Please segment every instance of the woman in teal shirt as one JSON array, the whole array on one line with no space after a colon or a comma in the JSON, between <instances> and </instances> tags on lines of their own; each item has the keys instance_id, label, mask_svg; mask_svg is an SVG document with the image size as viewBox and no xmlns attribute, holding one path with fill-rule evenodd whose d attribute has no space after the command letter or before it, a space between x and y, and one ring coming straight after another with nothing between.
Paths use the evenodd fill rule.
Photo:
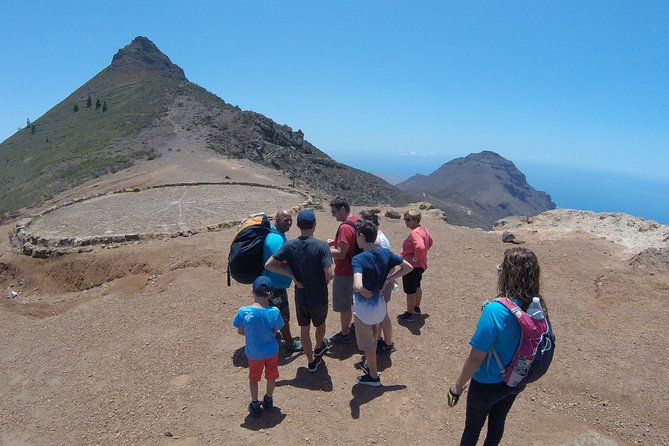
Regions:
<instances>
[{"instance_id":1,"label":"woman in teal shirt","mask_svg":"<svg viewBox=\"0 0 669 446\"><path fill-rule=\"evenodd\" d=\"M465 425L460 444L461 446L476 445L482 428L487 418L488 428L484 446L498 445L503 435L506 417L518 393L524 390L525 386L509 387L504 382L497 363L490 353L493 347L504 364L510 363L520 342L521 330L515 317L502 303L492 302L484 306L475 332L470 341L471 351L463 366L461 374L449 390L449 405L454 405L466 386L467 382L471 380L468 393ZM506 250L502 263L498 268L498 296L513 300L525 312L535 296L540 296L540 267L536 256L530 249L517 247ZM542 305L546 314L545 306L542 298Z\"/></svg>"}]
</instances>

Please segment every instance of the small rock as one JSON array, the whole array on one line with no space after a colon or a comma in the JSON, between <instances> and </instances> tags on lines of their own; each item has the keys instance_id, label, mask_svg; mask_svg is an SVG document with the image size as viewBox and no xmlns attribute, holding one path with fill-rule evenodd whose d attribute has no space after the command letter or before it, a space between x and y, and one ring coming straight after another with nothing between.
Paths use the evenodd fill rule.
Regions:
<instances>
[{"instance_id":1,"label":"small rock","mask_svg":"<svg viewBox=\"0 0 669 446\"><path fill-rule=\"evenodd\" d=\"M520 244L524 243L524 242L517 240L513 234L507 231L504 231L502 235L502 241L505 243Z\"/></svg>"}]
</instances>

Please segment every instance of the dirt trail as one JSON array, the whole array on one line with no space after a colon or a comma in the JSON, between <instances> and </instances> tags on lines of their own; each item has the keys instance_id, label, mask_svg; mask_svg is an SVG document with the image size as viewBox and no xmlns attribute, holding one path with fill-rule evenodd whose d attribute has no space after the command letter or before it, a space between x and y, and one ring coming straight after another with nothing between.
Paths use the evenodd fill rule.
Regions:
<instances>
[{"instance_id":1,"label":"dirt trail","mask_svg":"<svg viewBox=\"0 0 669 446\"><path fill-rule=\"evenodd\" d=\"M17 290L16 299L0 298L0 395L0 445L50 445L351 444L457 444L464 420L464 400L454 409L447 408L444 391L460 370L483 300L494 295L497 265L506 247L499 234L452 226L428 216L423 221L435 239L423 285L425 318L408 326L395 325L397 352L380 360L384 386L377 389L354 385L358 372L352 365L361 356L353 347L336 348L325 356L325 366L314 374L307 373L304 355L281 356L280 377L275 395L276 410L258 419L247 418L247 371L242 340L230 326L237 308L249 302L247 286L225 286L225 259L233 230L137 244L44 260L28 258L12 252L5 239L10 226L0 227L0 291ZM669 378L666 349L669 333L661 329L668 321L669 274L663 264L631 262L625 247L609 241L571 235L544 240L539 233L524 233L525 246L536 251L542 267L543 290L557 334L556 360L547 376L520 396L509 416L504 444L559 445L668 444L669 396L658 391ZM380 226L398 252L407 233L402 221L382 218ZM335 234L336 224L328 212L318 212L317 237L325 239ZM401 313L404 295L396 292L390 304L391 315ZM337 314L329 313L327 334L337 331ZM287 236L297 237L296 227Z\"/></svg>"}]
</instances>

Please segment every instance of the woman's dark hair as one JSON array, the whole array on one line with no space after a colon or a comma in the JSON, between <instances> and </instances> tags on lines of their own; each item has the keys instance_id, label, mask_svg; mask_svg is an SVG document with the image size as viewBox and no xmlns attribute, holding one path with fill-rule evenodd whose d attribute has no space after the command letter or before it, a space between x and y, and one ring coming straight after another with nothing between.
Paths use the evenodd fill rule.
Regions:
<instances>
[{"instance_id":1,"label":"woman's dark hair","mask_svg":"<svg viewBox=\"0 0 669 446\"><path fill-rule=\"evenodd\" d=\"M359 214L362 220L367 220L372 222L378 226L379 226L379 220L377 214L374 213L367 210L362 210Z\"/></svg>"},{"instance_id":2,"label":"woman's dark hair","mask_svg":"<svg viewBox=\"0 0 669 446\"><path fill-rule=\"evenodd\" d=\"M540 268L537 257L530 249L519 247L514 247L505 251L498 277L498 287L499 297L519 298L521 301L520 309L527 310L532 301L533 297L541 297L542 307L547 315L545 304L540 294Z\"/></svg>"}]
</instances>

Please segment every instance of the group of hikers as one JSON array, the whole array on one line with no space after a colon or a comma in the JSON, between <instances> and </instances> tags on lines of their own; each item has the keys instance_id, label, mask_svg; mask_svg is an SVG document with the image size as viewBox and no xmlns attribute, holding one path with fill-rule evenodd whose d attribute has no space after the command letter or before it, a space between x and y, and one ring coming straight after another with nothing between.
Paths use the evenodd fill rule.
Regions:
<instances>
[{"instance_id":1,"label":"group of hikers","mask_svg":"<svg viewBox=\"0 0 669 446\"><path fill-rule=\"evenodd\" d=\"M252 284L253 304L239 309L232 324L246 340L245 353L248 359L251 400L247 409L253 417L273 407L273 392L278 376L278 346L276 334L279 330L288 352L305 352L308 372L316 372L332 343L356 343L365 356L355 365L364 373L356 379L361 386L382 386L377 366L377 355L395 352L392 323L386 307L393 289L399 289L396 280L401 278L407 304L406 311L397 316L398 321L409 324L421 315L421 279L427 267L427 254L433 243L430 232L420 224L422 215L419 209L411 209L404 213L404 222L410 233L403 243L400 255L393 253L387 238L380 229L377 214L363 210L358 217L351 214L350 205L346 199L338 197L330 201L331 214L340 223L334 239L320 240L314 237L317 221L315 213L307 208L297 213L296 222L301 236L289 241L285 235L292 226L293 212L286 210L277 211L273 226L264 241L263 251L264 271ZM484 445L494 445L501 441L506 416L517 394L525 388L524 384L511 387L504 382L503 365L493 361L484 361L493 350L505 365L511 362L520 342L520 326L514 313L501 305L485 305L470 344L472 348L460 375L447 392L449 406L453 407L469 383L466 420L461 445L475 445L487 417L489 427ZM535 296L539 296L539 264L533 252L524 248L513 248L507 251L498 269L498 297L507 299L525 312ZM332 281L332 309L340 315L340 330L328 339L325 335L329 301L328 284ZM299 338L290 332L290 308L287 291L292 282L295 290L295 312L300 330ZM259 399L259 384L264 369L267 386L263 400ZM312 342L311 325L316 329Z\"/></svg>"}]
</instances>

